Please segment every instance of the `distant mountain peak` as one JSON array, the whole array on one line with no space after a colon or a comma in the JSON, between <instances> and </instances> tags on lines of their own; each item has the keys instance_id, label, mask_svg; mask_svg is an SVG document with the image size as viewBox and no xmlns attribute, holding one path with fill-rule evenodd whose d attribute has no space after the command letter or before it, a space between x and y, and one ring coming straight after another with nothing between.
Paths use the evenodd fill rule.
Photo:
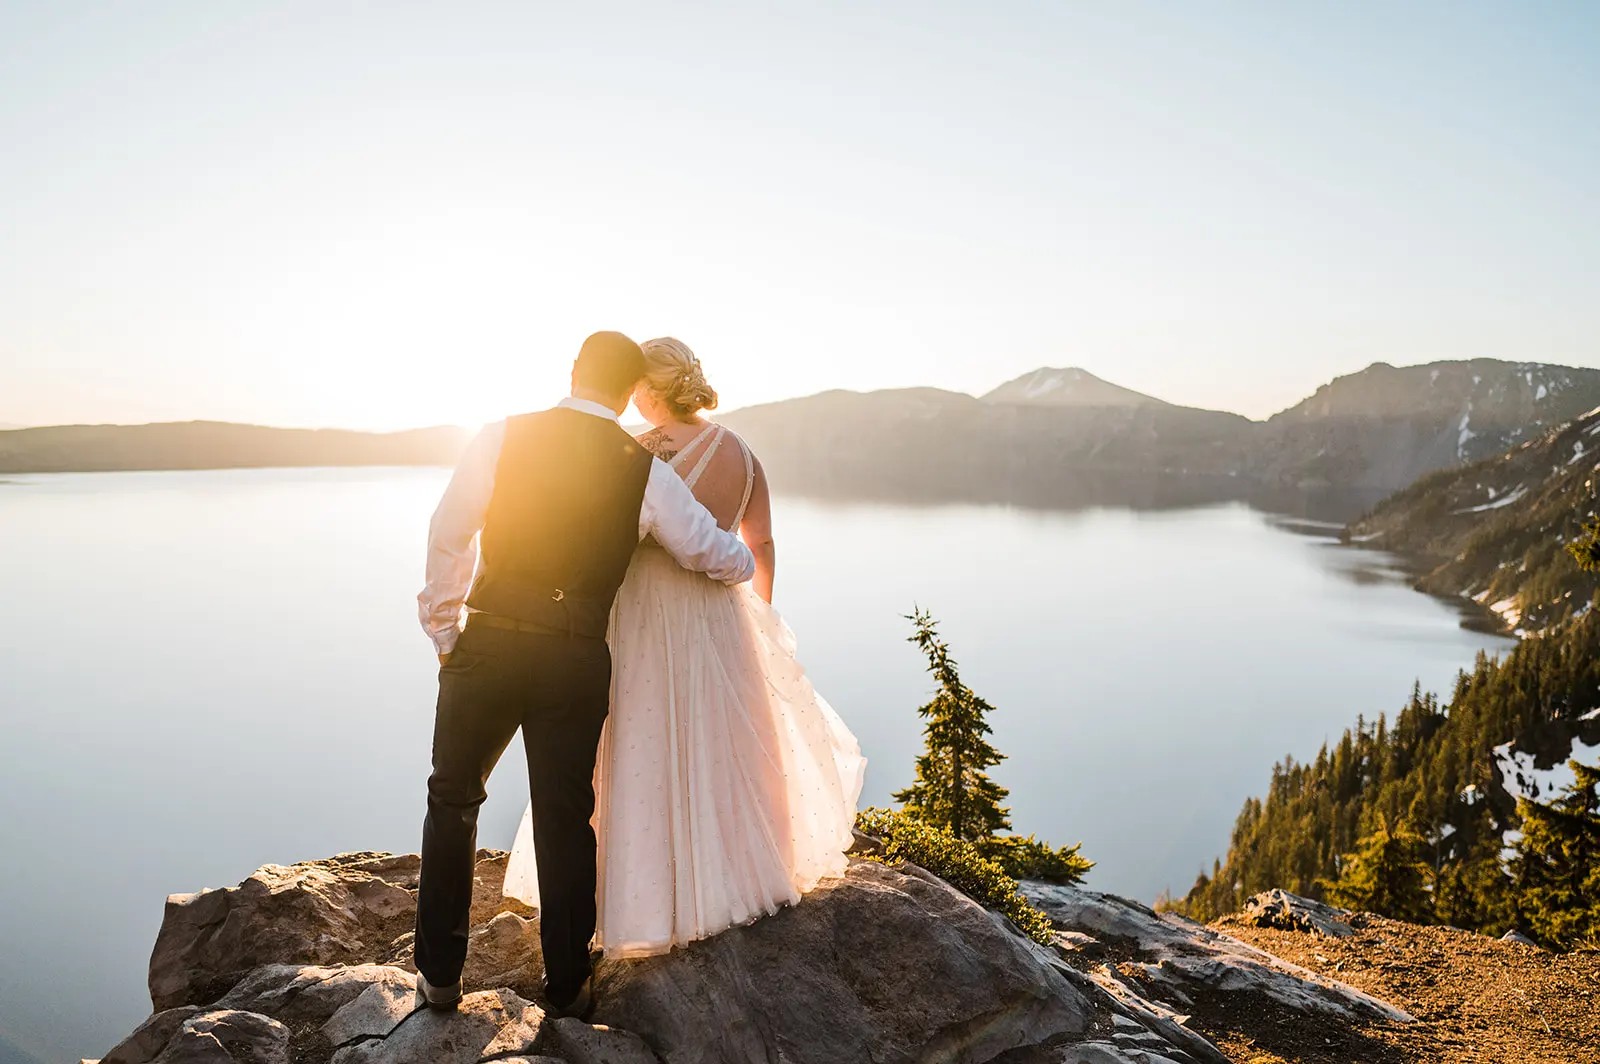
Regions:
<instances>
[{"instance_id":1,"label":"distant mountain peak","mask_svg":"<svg viewBox=\"0 0 1600 1064\"><path fill-rule=\"evenodd\" d=\"M1100 407L1168 406L1157 399L1106 381L1083 369L1076 367L1057 368L1043 367L1007 382L982 397L985 402L1060 406Z\"/></svg>"}]
</instances>

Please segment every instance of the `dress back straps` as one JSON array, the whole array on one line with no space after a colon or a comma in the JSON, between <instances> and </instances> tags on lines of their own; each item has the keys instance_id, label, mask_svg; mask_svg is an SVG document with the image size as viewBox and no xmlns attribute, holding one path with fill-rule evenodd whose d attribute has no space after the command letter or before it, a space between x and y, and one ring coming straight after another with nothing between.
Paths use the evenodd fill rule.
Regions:
<instances>
[{"instance_id":1,"label":"dress back straps","mask_svg":"<svg viewBox=\"0 0 1600 1064\"><path fill-rule=\"evenodd\" d=\"M745 468L745 484L740 504L730 528L736 531L741 524L753 493L755 477L753 455L749 448L737 434L716 423L710 423L670 460L669 465L678 470L691 453L700 447L700 453L694 465L683 478L686 485L692 490L726 439L731 436L740 449Z\"/></svg>"},{"instance_id":2,"label":"dress back straps","mask_svg":"<svg viewBox=\"0 0 1600 1064\"><path fill-rule=\"evenodd\" d=\"M679 468L692 452L709 438L720 427L714 423L707 423L681 450L668 461L668 465L675 469Z\"/></svg>"},{"instance_id":3,"label":"dress back straps","mask_svg":"<svg viewBox=\"0 0 1600 1064\"><path fill-rule=\"evenodd\" d=\"M734 531L740 527L751 498L755 481L753 457L752 453L741 437L734 433L733 437L740 449L743 458L745 469L745 484L741 502L731 527Z\"/></svg>"},{"instance_id":4,"label":"dress back straps","mask_svg":"<svg viewBox=\"0 0 1600 1064\"><path fill-rule=\"evenodd\" d=\"M711 460L719 450L727 431L723 426L713 424L710 428L710 437L696 463L684 478L686 485L693 489ZM703 432L693 440L688 448L677 457L681 458L708 433Z\"/></svg>"}]
</instances>

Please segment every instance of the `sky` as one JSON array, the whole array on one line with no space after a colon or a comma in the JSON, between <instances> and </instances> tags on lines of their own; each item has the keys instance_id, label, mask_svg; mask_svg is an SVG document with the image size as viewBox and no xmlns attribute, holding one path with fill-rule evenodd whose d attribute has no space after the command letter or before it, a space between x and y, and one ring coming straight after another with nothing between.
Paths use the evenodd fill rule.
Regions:
<instances>
[{"instance_id":1,"label":"sky","mask_svg":"<svg viewBox=\"0 0 1600 1064\"><path fill-rule=\"evenodd\" d=\"M599 328L678 336L697 350L727 409L835 388L933 386L980 393L1039 365L1074 365L1166 400L1265 416L1370 363L1492 357L1600 367L1600 3L1062 2L705 4L0 2L0 424L210 419L385 429L436 423L473 424L553 400L584 334Z\"/></svg>"}]
</instances>

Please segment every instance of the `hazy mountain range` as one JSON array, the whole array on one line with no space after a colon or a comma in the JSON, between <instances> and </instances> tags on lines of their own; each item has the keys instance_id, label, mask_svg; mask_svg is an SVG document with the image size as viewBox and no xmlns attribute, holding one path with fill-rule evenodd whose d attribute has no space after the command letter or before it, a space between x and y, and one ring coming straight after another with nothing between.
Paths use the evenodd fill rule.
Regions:
<instances>
[{"instance_id":1,"label":"hazy mountain range","mask_svg":"<svg viewBox=\"0 0 1600 1064\"><path fill-rule=\"evenodd\" d=\"M1381 363L1335 380L1293 407L1261 423L1230 413L1175 405L1122 387L1075 368L1034 370L980 397L925 387L860 393L836 391L733 411L721 419L744 435L785 490L835 497L1013 502L1045 505L1084 498L1132 502L1156 480L1213 496L1286 488L1353 490L1377 497L1406 486L1425 474L1488 457L1600 405L1600 370L1478 359L1400 368ZM278 429L199 422L145 426L79 426L0 432L0 473L84 470L206 468L279 465L450 464L466 438L460 429L428 429L390 435Z\"/></svg>"},{"instance_id":2,"label":"hazy mountain range","mask_svg":"<svg viewBox=\"0 0 1600 1064\"><path fill-rule=\"evenodd\" d=\"M1379 495L1404 487L1427 473L1498 453L1600 404L1600 370L1480 360L1398 368L1381 363L1333 381L1299 404L1261 423L1234 414L1178 406L1107 383L1081 369L1042 369L1009 382L982 398L928 389L859 393L835 392L738 411L724 419L750 440L775 478L804 490L850 495L940 494L952 498L984 499L1047 491L1088 475L1206 477L1268 487L1356 489Z\"/></svg>"}]
</instances>

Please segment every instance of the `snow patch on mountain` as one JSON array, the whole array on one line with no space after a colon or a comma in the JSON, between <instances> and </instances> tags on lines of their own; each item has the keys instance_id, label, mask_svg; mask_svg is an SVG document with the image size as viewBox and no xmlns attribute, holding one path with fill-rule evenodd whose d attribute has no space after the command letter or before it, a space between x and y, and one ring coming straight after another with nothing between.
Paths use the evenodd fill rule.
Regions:
<instances>
[{"instance_id":1,"label":"snow patch on mountain","mask_svg":"<svg viewBox=\"0 0 1600 1064\"><path fill-rule=\"evenodd\" d=\"M1527 489L1525 485L1519 485L1517 488L1498 498L1494 498L1495 492L1493 488L1488 489L1492 501L1480 505L1452 511L1455 514L1478 513L1499 509L1517 502L1527 494Z\"/></svg>"},{"instance_id":2,"label":"snow patch on mountain","mask_svg":"<svg viewBox=\"0 0 1600 1064\"><path fill-rule=\"evenodd\" d=\"M1503 598L1492 603L1488 601L1489 592L1485 591L1470 597L1501 617L1508 627L1515 629L1521 621L1521 613L1515 596Z\"/></svg>"},{"instance_id":3,"label":"snow patch on mountain","mask_svg":"<svg viewBox=\"0 0 1600 1064\"><path fill-rule=\"evenodd\" d=\"M1024 389L1024 397L1031 399L1037 399L1063 387L1066 382L1061 376L1047 376L1041 377L1036 374L1036 379L1029 382Z\"/></svg>"},{"instance_id":4,"label":"snow patch on mountain","mask_svg":"<svg viewBox=\"0 0 1600 1064\"><path fill-rule=\"evenodd\" d=\"M1569 764L1572 759L1585 764L1600 763L1600 743L1588 744L1575 738L1567 755L1548 768L1539 768L1534 756L1517 748L1515 742L1508 742L1493 748L1493 759L1506 792L1513 797L1548 803L1565 789L1575 784L1576 777Z\"/></svg>"},{"instance_id":5,"label":"snow patch on mountain","mask_svg":"<svg viewBox=\"0 0 1600 1064\"><path fill-rule=\"evenodd\" d=\"M1469 428L1472 409L1472 405L1469 400L1466 410L1463 414L1459 425L1457 455L1458 459L1464 460L1466 456L1466 445L1476 434Z\"/></svg>"},{"instance_id":6,"label":"snow patch on mountain","mask_svg":"<svg viewBox=\"0 0 1600 1064\"><path fill-rule=\"evenodd\" d=\"M1576 783L1576 776L1569 763L1574 760L1587 765L1600 764L1600 743L1590 744L1574 737L1565 756L1559 758L1547 768L1540 768L1534 755L1517 748L1515 741L1500 744L1492 749L1492 761L1505 791L1512 798L1548 804ZM1524 835L1519 829L1510 828L1502 832L1501 860L1508 865L1517 855L1517 844ZM1600 709L1595 709L1578 718L1581 722L1600 716Z\"/></svg>"}]
</instances>

